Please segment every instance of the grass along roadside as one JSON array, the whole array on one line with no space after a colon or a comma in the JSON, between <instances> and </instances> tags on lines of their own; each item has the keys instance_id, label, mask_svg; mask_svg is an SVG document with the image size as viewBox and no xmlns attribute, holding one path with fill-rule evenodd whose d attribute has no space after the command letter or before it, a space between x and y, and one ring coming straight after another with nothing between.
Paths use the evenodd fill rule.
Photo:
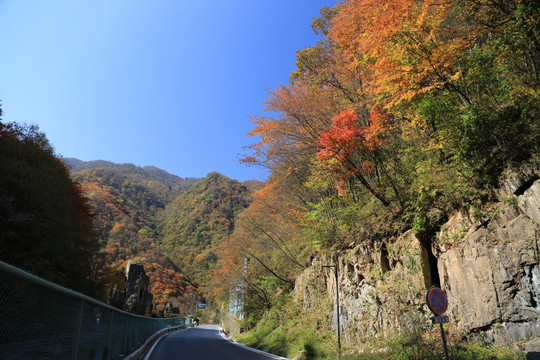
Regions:
<instances>
[{"instance_id":1,"label":"grass along roadside","mask_svg":"<svg viewBox=\"0 0 540 360\"><path fill-rule=\"evenodd\" d=\"M330 360L360 360L364 359L377 360L403 360L444 359L444 355L438 327L433 327L417 332L406 332L390 339L383 337L374 340L368 345L364 346L350 347L342 343L342 357L337 356L337 340L334 330L329 326L331 318L331 304L323 301L314 308L307 310L302 308L301 304L296 304L291 294L283 295L278 304L266 312L260 321L252 329L235 337L237 341L251 347L255 348L294 360L309 360L313 359ZM451 328L449 336L449 351L450 359L457 360L518 360L525 359L525 352L521 351L516 348L502 347L496 347L478 340L469 340L458 336Z\"/></svg>"}]
</instances>

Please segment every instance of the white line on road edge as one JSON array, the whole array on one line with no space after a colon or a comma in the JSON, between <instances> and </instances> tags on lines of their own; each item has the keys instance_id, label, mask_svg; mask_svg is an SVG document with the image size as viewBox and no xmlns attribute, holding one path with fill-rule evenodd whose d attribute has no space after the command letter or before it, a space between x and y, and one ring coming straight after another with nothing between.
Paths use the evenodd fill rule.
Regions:
<instances>
[{"instance_id":1,"label":"white line on road edge","mask_svg":"<svg viewBox=\"0 0 540 360\"><path fill-rule=\"evenodd\" d=\"M226 340L236 345L244 348L253 352L267 356L277 360L289 360L289 359L272 354L256 349L247 346L230 339L226 336L222 328L219 328L219 334Z\"/></svg>"},{"instance_id":2,"label":"white line on road edge","mask_svg":"<svg viewBox=\"0 0 540 360\"><path fill-rule=\"evenodd\" d=\"M124 358L124 360L130 360L135 358L140 355L149 344L151 342L158 336L163 336L165 332L169 332L172 330L177 330L185 327L180 326L176 326L174 327L170 327L162 329L158 331L146 339L145 343L142 345L136 350Z\"/></svg>"},{"instance_id":3,"label":"white line on road edge","mask_svg":"<svg viewBox=\"0 0 540 360\"><path fill-rule=\"evenodd\" d=\"M144 360L148 360L150 358L151 354L156 346L159 342L161 340L166 336L162 336L156 341L155 342L146 355L144 359Z\"/></svg>"}]
</instances>

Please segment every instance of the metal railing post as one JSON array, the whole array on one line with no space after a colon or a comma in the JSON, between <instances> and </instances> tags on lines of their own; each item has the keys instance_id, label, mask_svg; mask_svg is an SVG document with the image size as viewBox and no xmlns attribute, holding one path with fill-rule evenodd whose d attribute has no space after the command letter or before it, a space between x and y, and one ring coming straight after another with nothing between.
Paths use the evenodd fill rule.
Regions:
<instances>
[{"instance_id":1,"label":"metal railing post","mask_svg":"<svg viewBox=\"0 0 540 360\"><path fill-rule=\"evenodd\" d=\"M77 360L80 336L82 324L82 320L84 309L84 303L85 305L84 299L81 299L80 304L80 309L77 316L76 321L74 332L73 344L72 357L73 360Z\"/></svg>"},{"instance_id":2,"label":"metal railing post","mask_svg":"<svg viewBox=\"0 0 540 360\"><path fill-rule=\"evenodd\" d=\"M134 326L132 326L133 328L133 334L131 347L136 347L138 343L138 333L139 319L137 318L136 317Z\"/></svg>"},{"instance_id":3,"label":"metal railing post","mask_svg":"<svg viewBox=\"0 0 540 360\"><path fill-rule=\"evenodd\" d=\"M123 355L125 356L127 352L128 333L128 326L129 320L127 316L124 316L124 323L123 348Z\"/></svg>"},{"instance_id":4,"label":"metal railing post","mask_svg":"<svg viewBox=\"0 0 540 360\"><path fill-rule=\"evenodd\" d=\"M109 321L107 339L107 355L106 360L110 360L111 359L112 347L112 338L113 326L113 322L114 312L110 309L108 310L109 314Z\"/></svg>"}]
</instances>

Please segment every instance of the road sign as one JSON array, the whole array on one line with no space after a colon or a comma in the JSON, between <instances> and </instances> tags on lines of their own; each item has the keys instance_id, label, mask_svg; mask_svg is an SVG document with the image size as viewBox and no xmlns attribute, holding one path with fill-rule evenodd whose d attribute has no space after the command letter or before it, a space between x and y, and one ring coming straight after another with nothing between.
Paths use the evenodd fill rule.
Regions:
<instances>
[{"instance_id":1,"label":"road sign","mask_svg":"<svg viewBox=\"0 0 540 360\"><path fill-rule=\"evenodd\" d=\"M446 295L442 289L435 287L428 291L426 298L427 303L429 308L435 313L439 315L443 315L446 311L448 306L448 301Z\"/></svg>"},{"instance_id":2,"label":"road sign","mask_svg":"<svg viewBox=\"0 0 540 360\"><path fill-rule=\"evenodd\" d=\"M431 318L433 324L440 324L449 323L449 317L447 316L435 316Z\"/></svg>"},{"instance_id":3,"label":"road sign","mask_svg":"<svg viewBox=\"0 0 540 360\"><path fill-rule=\"evenodd\" d=\"M426 296L426 301L428 306L435 314L442 315L446 312L448 305L448 301L446 295L443 290L437 287L432 287L428 292ZM439 324L440 328L444 351L446 360L449 360L449 356L444 332L443 323L448 323L450 319L446 316L434 316L432 318L433 324Z\"/></svg>"},{"instance_id":4,"label":"road sign","mask_svg":"<svg viewBox=\"0 0 540 360\"><path fill-rule=\"evenodd\" d=\"M206 308L206 304L201 303L196 306L200 309L202 309Z\"/></svg>"}]
</instances>

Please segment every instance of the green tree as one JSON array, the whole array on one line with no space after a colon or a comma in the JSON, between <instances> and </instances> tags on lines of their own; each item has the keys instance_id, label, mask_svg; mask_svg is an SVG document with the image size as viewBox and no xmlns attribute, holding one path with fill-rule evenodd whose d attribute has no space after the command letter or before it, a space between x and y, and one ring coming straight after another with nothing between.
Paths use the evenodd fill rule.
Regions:
<instances>
[{"instance_id":1,"label":"green tree","mask_svg":"<svg viewBox=\"0 0 540 360\"><path fill-rule=\"evenodd\" d=\"M35 126L24 126L13 123L0 123L0 259L44 278L76 290L91 294L96 290L92 278L92 260L98 248L98 243L94 231L94 219L87 199L83 194L79 184L71 180L68 168L55 154L44 134Z\"/></svg>"}]
</instances>

